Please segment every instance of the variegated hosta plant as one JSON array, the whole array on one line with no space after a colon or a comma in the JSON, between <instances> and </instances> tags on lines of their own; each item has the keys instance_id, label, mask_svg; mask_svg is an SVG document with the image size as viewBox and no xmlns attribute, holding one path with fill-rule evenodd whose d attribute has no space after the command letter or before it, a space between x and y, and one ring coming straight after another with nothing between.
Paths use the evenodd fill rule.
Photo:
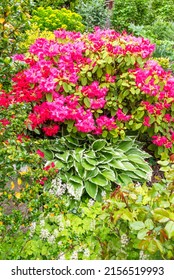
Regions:
<instances>
[{"instance_id":1,"label":"variegated hosta plant","mask_svg":"<svg viewBox=\"0 0 174 280\"><path fill-rule=\"evenodd\" d=\"M100 201L102 196L102 191L109 192L117 185L125 186L133 182L139 182L150 181L152 173L152 169L146 160L150 155L141 150L139 143L132 136L118 141L114 144L109 142L104 139L96 139L92 136L88 134L88 140L86 139L74 138L69 135L56 140L48 146L49 151L43 149L44 154L52 161L54 160L55 165L59 170L58 177L57 179L62 181L66 185L65 189L76 199L80 199L82 195L86 193L93 198ZM60 185L55 180L53 181L54 189L58 194L63 192L60 190L56 190L56 186ZM53 153L51 154L51 149Z\"/></svg>"}]
</instances>

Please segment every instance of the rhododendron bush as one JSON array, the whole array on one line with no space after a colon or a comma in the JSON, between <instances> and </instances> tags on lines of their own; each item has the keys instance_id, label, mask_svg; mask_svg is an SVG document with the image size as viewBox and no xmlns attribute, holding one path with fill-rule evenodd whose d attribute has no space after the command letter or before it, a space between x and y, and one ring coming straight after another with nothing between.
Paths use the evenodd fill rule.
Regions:
<instances>
[{"instance_id":1,"label":"rhododendron bush","mask_svg":"<svg viewBox=\"0 0 174 280\"><path fill-rule=\"evenodd\" d=\"M29 50L30 55L26 57L22 55L15 55L12 59L24 61L29 66L13 77L13 89L8 93L2 91L0 97L0 104L4 109L12 103L21 102L31 103L32 109L25 122L26 127L31 131L51 137L69 133L91 134L110 139L124 138L125 133L137 130L141 133L147 133L152 141L151 150L156 146L156 155L166 154L170 151L174 152L174 131L173 127L174 121L174 78L170 72L166 72L157 62L151 59L155 46L150 43L148 39L138 38L124 33L120 34L112 30L101 30L97 27L93 33L85 34L60 30L54 32L55 40L47 40L39 37Z\"/></svg>"}]
</instances>

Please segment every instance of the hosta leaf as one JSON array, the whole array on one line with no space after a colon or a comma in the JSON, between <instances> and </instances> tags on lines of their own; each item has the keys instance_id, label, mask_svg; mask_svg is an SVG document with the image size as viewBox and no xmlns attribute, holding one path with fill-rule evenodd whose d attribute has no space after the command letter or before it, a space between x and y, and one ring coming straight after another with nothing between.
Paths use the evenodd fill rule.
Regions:
<instances>
[{"instance_id":1,"label":"hosta leaf","mask_svg":"<svg viewBox=\"0 0 174 280\"><path fill-rule=\"evenodd\" d=\"M82 178L85 176L85 171L81 164L81 163L78 162L74 160L74 166L76 171L78 175Z\"/></svg>"},{"instance_id":2,"label":"hosta leaf","mask_svg":"<svg viewBox=\"0 0 174 280\"><path fill-rule=\"evenodd\" d=\"M85 170L94 170L95 168L95 166L90 164L84 159L82 159L81 163Z\"/></svg>"},{"instance_id":3,"label":"hosta leaf","mask_svg":"<svg viewBox=\"0 0 174 280\"><path fill-rule=\"evenodd\" d=\"M96 156L95 152L93 151L89 151L85 153L85 157L86 156L90 158L95 158Z\"/></svg>"},{"instance_id":4,"label":"hosta leaf","mask_svg":"<svg viewBox=\"0 0 174 280\"><path fill-rule=\"evenodd\" d=\"M69 151L65 151L63 154L57 153L55 154L56 158L57 158L65 162L67 162L70 155L70 152Z\"/></svg>"},{"instance_id":5,"label":"hosta leaf","mask_svg":"<svg viewBox=\"0 0 174 280\"><path fill-rule=\"evenodd\" d=\"M134 155L132 153L131 155L127 155L127 157L131 162L143 164L144 163L146 163L143 158L138 155Z\"/></svg>"},{"instance_id":6,"label":"hosta leaf","mask_svg":"<svg viewBox=\"0 0 174 280\"><path fill-rule=\"evenodd\" d=\"M92 144L92 148L95 152L96 151L102 150L107 143L106 141L101 139L102 140L98 140L94 141L94 143Z\"/></svg>"},{"instance_id":7,"label":"hosta leaf","mask_svg":"<svg viewBox=\"0 0 174 280\"><path fill-rule=\"evenodd\" d=\"M118 149L123 150L121 151L127 152L132 146L132 141L123 141L121 142L117 145Z\"/></svg>"},{"instance_id":8,"label":"hosta leaf","mask_svg":"<svg viewBox=\"0 0 174 280\"><path fill-rule=\"evenodd\" d=\"M86 161L90 164L96 166L98 163L96 160L88 157L85 157Z\"/></svg>"},{"instance_id":9,"label":"hosta leaf","mask_svg":"<svg viewBox=\"0 0 174 280\"><path fill-rule=\"evenodd\" d=\"M99 174L99 169L97 168L93 169L95 170L90 171L86 171L85 179L87 180L87 179L95 177Z\"/></svg>"},{"instance_id":10,"label":"hosta leaf","mask_svg":"<svg viewBox=\"0 0 174 280\"><path fill-rule=\"evenodd\" d=\"M115 167L117 169L125 170L125 168L123 164L120 160L114 160L116 159L112 160L113 161L109 162L109 165Z\"/></svg>"},{"instance_id":11,"label":"hosta leaf","mask_svg":"<svg viewBox=\"0 0 174 280\"><path fill-rule=\"evenodd\" d=\"M77 176L71 176L70 178L70 182L72 182L72 181L81 185L83 185L83 181Z\"/></svg>"},{"instance_id":12,"label":"hosta leaf","mask_svg":"<svg viewBox=\"0 0 174 280\"><path fill-rule=\"evenodd\" d=\"M118 178L121 179L122 183L123 181L122 185L126 186L130 184L131 182L132 184L132 181L130 177L126 174L124 173L122 173L118 175Z\"/></svg>"},{"instance_id":13,"label":"hosta leaf","mask_svg":"<svg viewBox=\"0 0 174 280\"><path fill-rule=\"evenodd\" d=\"M68 135L68 136L65 137L65 138L67 141L75 146L79 146L79 141L76 139Z\"/></svg>"},{"instance_id":14,"label":"hosta leaf","mask_svg":"<svg viewBox=\"0 0 174 280\"><path fill-rule=\"evenodd\" d=\"M91 182L99 186L103 186L103 187L107 185L108 183L108 182L105 177L101 174L99 174L95 177L90 179Z\"/></svg>"},{"instance_id":15,"label":"hosta leaf","mask_svg":"<svg viewBox=\"0 0 174 280\"><path fill-rule=\"evenodd\" d=\"M136 167L129 162L123 161L122 163L124 167L124 170L132 171L136 170Z\"/></svg>"},{"instance_id":16,"label":"hosta leaf","mask_svg":"<svg viewBox=\"0 0 174 280\"><path fill-rule=\"evenodd\" d=\"M106 158L104 161L104 163L108 163L109 162L113 159L113 155L111 153L103 152L102 151L102 155Z\"/></svg>"},{"instance_id":17,"label":"hosta leaf","mask_svg":"<svg viewBox=\"0 0 174 280\"><path fill-rule=\"evenodd\" d=\"M98 186L95 184L91 182L87 181L85 183L85 187L86 191L89 195L91 197L95 199L96 196L98 191Z\"/></svg>"},{"instance_id":18,"label":"hosta leaf","mask_svg":"<svg viewBox=\"0 0 174 280\"><path fill-rule=\"evenodd\" d=\"M61 160L56 160L55 162L54 160L55 166L55 167L59 169L60 168L66 167L65 166L62 162Z\"/></svg>"},{"instance_id":19,"label":"hosta leaf","mask_svg":"<svg viewBox=\"0 0 174 280\"><path fill-rule=\"evenodd\" d=\"M115 181L116 179L116 177L114 171L107 169L103 171L102 174L105 178L111 181Z\"/></svg>"}]
</instances>

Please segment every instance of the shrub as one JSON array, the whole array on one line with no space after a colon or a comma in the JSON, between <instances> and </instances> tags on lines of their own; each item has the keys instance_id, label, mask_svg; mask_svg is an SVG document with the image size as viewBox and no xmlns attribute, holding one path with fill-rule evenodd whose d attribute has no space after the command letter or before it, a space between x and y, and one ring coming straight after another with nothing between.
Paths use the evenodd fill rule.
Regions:
<instances>
[{"instance_id":1,"label":"shrub","mask_svg":"<svg viewBox=\"0 0 174 280\"><path fill-rule=\"evenodd\" d=\"M157 62L148 59L151 55L154 49L154 45L151 45L147 39L139 38L124 34L122 35L112 30L103 31L97 28L94 33L81 35L80 33L68 32L63 30L55 31L56 40L38 39L35 44L30 47L31 58L18 58L28 65L28 69L19 73L13 78L14 84L12 91L8 94L2 91L0 102L2 106L7 106L11 102L9 98L11 95L13 102L28 102L32 104L32 110L25 122L29 130L51 137L55 135L60 135L64 132L81 134L90 133L117 141L117 137L124 137L126 130L130 132L138 130L139 134L146 133L152 138L153 145L149 148L156 150L156 156L164 155L167 156L169 151L173 152L173 95L172 88L174 81L172 75L161 68ZM32 58L35 55L36 60ZM23 93L25 89L25 96Z\"/></svg>"},{"instance_id":2,"label":"shrub","mask_svg":"<svg viewBox=\"0 0 174 280\"><path fill-rule=\"evenodd\" d=\"M83 31L84 27L81 21L83 21L82 20L81 16L76 13L71 11L64 8L60 9L61 10L55 9L50 8L52 7L42 8L44 7L39 7L38 9L33 12L33 14L31 22L38 25L39 29L42 31L46 29L50 31L52 31L61 28L72 31Z\"/></svg>"},{"instance_id":3,"label":"shrub","mask_svg":"<svg viewBox=\"0 0 174 280\"><path fill-rule=\"evenodd\" d=\"M19 71L20 67L18 67L17 63L13 63L11 56L15 53L21 51L19 46L21 41L25 40L24 34L26 29L29 28L29 21L30 17L28 13L31 2L30 0L25 1L21 0L12 1L10 0L8 1L2 0L0 7L0 36L1 40L0 41L0 89L3 88L7 91L11 85L11 79L14 74Z\"/></svg>"},{"instance_id":4,"label":"shrub","mask_svg":"<svg viewBox=\"0 0 174 280\"><path fill-rule=\"evenodd\" d=\"M91 199L78 203L72 205L69 199L65 196L59 197L59 202L56 209L54 206L55 194L48 192L44 195L48 196L53 206L47 203L50 212L41 214L38 221L33 221L30 226L29 231L25 234L21 232L14 236L4 235L1 253L1 259L38 259L42 260L47 259L79 259L96 260L94 259L111 260L139 260L137 259L160 260L165 259L170 260L174 258L173 251L174 231L173 212L174 210L173 205L174 193L166 184L165 180L160 183L154 183L150 189L145 185L134 185L130 184L121 188L116 188L109 198L105 198L104 203L95 202ZM15 237L15 247L11 248L14 241Z\"/></svg>"},{"instance_id":5,"label":"shrub","mask_svg":"<svg viewBox=\"0 0 174 280\"><path fill-rule=\"evenodd\" d=\"M106 7L106 3L104 0L100 0L94 1L96 0L91 0L89 1L80 1L77 6L76 4L75 10L76 10L78 14L80 14L82 18L82 22L85 26L85 30L87 31L91 31L93 30L95 26L99 26L101 28L106 27L108 23L109 19L109 12Z\"/></svg>"}]
</instances>

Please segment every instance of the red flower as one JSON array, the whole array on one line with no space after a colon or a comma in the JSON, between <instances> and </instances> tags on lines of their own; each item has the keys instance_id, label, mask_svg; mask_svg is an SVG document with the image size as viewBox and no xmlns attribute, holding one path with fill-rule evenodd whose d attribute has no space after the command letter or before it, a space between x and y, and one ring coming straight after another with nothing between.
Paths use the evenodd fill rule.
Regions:
<instances>
[{"instance_id":1,"label":"red flower","mask_svg":"<svg viewBox=\"0 0 174 280\"><path fill-rule=\"evenodd\" d=\"M36 152L41 158L44 158L45 155L44 154L41 150L38 149Z\"/></svg>"}]
</instances>

